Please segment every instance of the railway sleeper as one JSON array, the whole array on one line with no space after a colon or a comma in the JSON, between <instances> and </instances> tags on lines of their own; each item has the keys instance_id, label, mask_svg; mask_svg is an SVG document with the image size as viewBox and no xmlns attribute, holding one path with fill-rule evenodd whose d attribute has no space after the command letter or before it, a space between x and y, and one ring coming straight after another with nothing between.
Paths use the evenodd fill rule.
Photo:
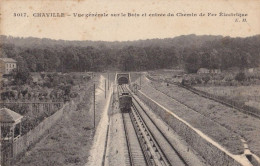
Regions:
<instances>
[{"instance_id":1,"label":"railway sleeper","mask_svg":"<svg viewBox=\"0 0 260 166\"><path fill-rule=\"evenodd\" d=\"M148 153L149 159L153 159L153 157L150 151L148 150L146 151L147 155Z\"/></svg>"},{"instance_id":2,"label":"railway sleeper","mask_svg":"<svg viewBox=\"0 0 260 166\"><path fill-rule=\"evenodd\" d=\"M145 125L145 123L142 118L138 111L137 111L135 106L134 105L135 109L133 109L132 114L131 112L132 117L136 117L136 119L138 118L139 120L135 122L135 126L138 131L140 132L142 139L142 141L139 141L144 143L141 145L143 148L144 155L149 157L150 161L151 159L155 165L167 165L168 163L167 159L163 156L162 157L161 149L157 149L159 148L156 143L158 143L154 139L149 130ZM141 130L141 126L143 127Z\"/></svg>"},{"instance_id":3,"label":"railway sleeper","mask_svg":"<svg viewBox=\"0 0 260 166\"><path fill-rule=\"evenodd\" d=\"M152 147L156 147L153 141L151 140L150 139L150 144Z\"/></svg>"}]
</instances>

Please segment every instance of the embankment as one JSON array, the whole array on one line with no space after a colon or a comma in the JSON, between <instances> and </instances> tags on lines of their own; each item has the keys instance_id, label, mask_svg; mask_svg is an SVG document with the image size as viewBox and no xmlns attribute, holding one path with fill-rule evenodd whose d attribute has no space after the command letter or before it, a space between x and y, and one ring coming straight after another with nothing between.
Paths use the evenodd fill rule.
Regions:
<instances>
[{"instance_id":1,"label":"embankment","mask_svg":"<svg viewBox=\"0 0 260 166\"><path fill-rule=\"evenodd\" d=\"M169 125L191 146L211 165L230 165L235 166L244 165L244 163L249 163L245 159L241 159L240 156L230 154L224 150L217 144L213 141L209 141L207 138L209 137L203 137L203 133L202 133L194 128L188 123L180 118L176 115L154 101L143 93L139 91L137 91L137 95L150 107L154 110L157 115L158 115Z\"/></svg>"}]
</instances>

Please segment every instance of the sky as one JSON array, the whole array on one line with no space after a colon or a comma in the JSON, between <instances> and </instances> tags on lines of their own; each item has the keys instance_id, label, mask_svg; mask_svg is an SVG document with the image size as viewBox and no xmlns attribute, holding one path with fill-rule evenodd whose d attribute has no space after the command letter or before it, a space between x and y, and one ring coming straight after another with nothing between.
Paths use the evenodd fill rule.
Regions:
<instances>
[{"instance_id":1,"label":"sky","mask_svg":"<svg viewBox=\"0 0 260 166\"><path fill-rule=\"evenodd\" d=\"M176 36L192 34L201 35L218 35L236 37L245 37L260 34L260 0L180 0L89 0L56 0L52 1L44 0L0 0L0 7L1 16L0 25L0 34L3 35L19 37L33 37L57 39L70 40L92 40L115 41L122 41L159 38L171 38ZM66 17L53 17L49 18L43 17L34 17L33 13L65 13ZM106 13L110 16L104 17L74 17L74 14L80 14L97 13ZM228 13L240 13L249 15L244 17L229 17L219 16L219 12ZM149 17L149 14L155 14L153 13L174 14L174 16L167 16ZM140 17L128 17L128 13L139 13ZM197 16L176 16L177 13L186 14L197 14ZM121 14L122 12L127 16L112 17L111 14ZM19 13L26 13L26 17L18 17ZM200 12L206 16L199 16ZM209 13L217 15L208 16ZM246 22L242 22L245 17Z\"/></svg>"}]
</instances>

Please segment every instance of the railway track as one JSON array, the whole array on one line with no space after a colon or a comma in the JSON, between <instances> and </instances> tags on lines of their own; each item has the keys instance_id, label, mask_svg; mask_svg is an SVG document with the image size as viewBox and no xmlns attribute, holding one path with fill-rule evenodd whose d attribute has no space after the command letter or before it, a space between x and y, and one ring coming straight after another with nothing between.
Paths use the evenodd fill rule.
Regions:
<instances>
[{"instance_id":1,"label":"railway track","mask_svg":"<svg viewBox=\"0 0 260 166\"><path fill-rule=\"evenodd\" d=\"M137 100L133 96L133 102L131 112L122 114L123 120L126 136L127 145L129 157L129 165L152 165L165 166L176 165L180 166L184 165L184 166L188 165L182 157L178 152L172 145L165 135L162 132L159 127L155 124L151 118ZM126 87L121 86L119 91L129 92Z\"/></svg>"},{"instance_id":2,"label":"railway track","mask_svg":"<svg viewBox=\"0 0 260 166\"><path fill-rule=\"evenodd\" d=\"M147 163L143 152L139 142L137 133L136 133L129 113L124 113L122 114L124 127L126 137L128 153L129 160L127 161L127 165L136 166L140 166L147 165Z\"/></svg>"}]
</instances>

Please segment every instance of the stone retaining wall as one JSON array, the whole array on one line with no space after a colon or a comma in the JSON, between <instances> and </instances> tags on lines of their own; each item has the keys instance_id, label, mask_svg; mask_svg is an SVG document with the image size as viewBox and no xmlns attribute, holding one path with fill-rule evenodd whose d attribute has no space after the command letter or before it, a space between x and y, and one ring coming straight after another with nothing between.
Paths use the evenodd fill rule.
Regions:
<instances>
[{"instance_id":1,"label":"stone retaining wall","mask_svg":"<svg viewBox=\"0 0 260 166\"><path fill-rule=\"evenodd\" d=\"M198 152L210 165L218 166L221 165L239 166L242 165L224 152L203 138L193 129L186 124L181 121L177 118L173 116L164 109L149 98L138 91L137 92L137 96L141 99L158 115L174 130L191 146L192 146L194 150Z\"/></svg>"}]
</instances>

